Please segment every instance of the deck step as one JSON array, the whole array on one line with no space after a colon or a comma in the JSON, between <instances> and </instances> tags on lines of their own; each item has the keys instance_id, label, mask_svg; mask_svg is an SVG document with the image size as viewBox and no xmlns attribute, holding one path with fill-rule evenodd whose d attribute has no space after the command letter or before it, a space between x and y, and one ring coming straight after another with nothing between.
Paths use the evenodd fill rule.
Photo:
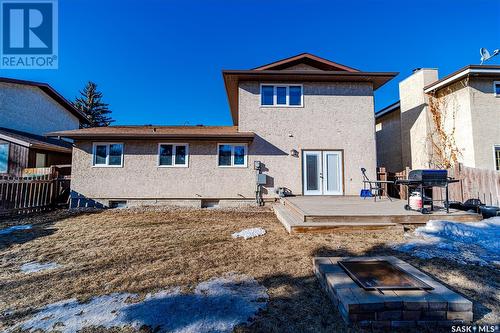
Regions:
<instances>
[{"instance_id":1,"label":"deck step","mask_svg":"<svg viewBox=\"0 0 500 333\"><path fill-rule=\"evenodd\" d=\"M346 232L380 231L395 230L399 232L403 232L403 226L396 223L386 222L338 222L334 221L320 222L304 222L294 212L282 204L272 206L278 219L290 234L297 233L323 233Z\"/></svg>"},{"instance_id":2,"label":"deck step","mask_svg":"<svg viewBox=\"0 0 500 333\"><path fill-rule=\"evenodd\" d=\"M481 220L481 214L472 214L468 212L453 210L448 214L443 210L438 210L434 211L430 214L422 214L418 212L405 210L404 207L407 201L397 199L380 201L364 200L354 196L330 197L318 197L299 196L295 197L288 197L281 199L283 206L296 214L301 221L308 223L385 223L408 224L424 224L431 220L438 220L442 219L459 222L473 222Z\"/></svg>"},{"instance_id":3,"label":"deck step","mask_svg":"<svg viewBox=\"0 0 500 333\"><path fill-rule=\"evenodd\" d=\"M431 214L405 215L400 214L394 215L387 214L385 215L367 215L353 213L352 215L305 215L304 220L306 222L314 223L331 222L357 222L355 223L373 222L378 223L378 221L401 224L426 224L429 220L436 219L445 219L457 222L474 222L478 221L478 214L467 214L442 216Z\"/></svg>"},{"instance_id":4,"label":"deck step","mask_svg":"<svg viewBox=\"0 0 500 333\"><path fill-rule=\"evenodd\" d=\"M304 222L306 221L306 217L303 211L301 211L299 207L298 207L294 204L288 200L284 199L282 202L284 207L290 212L297 218L301 221Z\"/></svg>"}]
</instances>

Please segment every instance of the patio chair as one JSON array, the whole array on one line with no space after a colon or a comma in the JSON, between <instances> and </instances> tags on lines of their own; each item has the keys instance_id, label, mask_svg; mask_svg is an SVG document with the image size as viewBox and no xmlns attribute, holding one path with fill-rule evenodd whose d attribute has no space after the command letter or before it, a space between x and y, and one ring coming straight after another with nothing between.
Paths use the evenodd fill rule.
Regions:
<instances>
[{"instance_id":1,"label":"patio chair","mask_svg":"<svg viewBox=\"0 0 500 333\"><path fill-rule=\"evenodd\" d=\"M363 175L363 188L365 192L368 191L371 197L372 195L374 199L375 202L377 198L377 195L381 200L382 192L383 192L382 184L387 184L392 183L394 182L388 181L370 180L366 174L366 169L361 167L361 171ZM384 192L384 195L391 201L393 200ZM366 196L363 196L364 199L366 199Z\"/></svg>"}]
</instances>

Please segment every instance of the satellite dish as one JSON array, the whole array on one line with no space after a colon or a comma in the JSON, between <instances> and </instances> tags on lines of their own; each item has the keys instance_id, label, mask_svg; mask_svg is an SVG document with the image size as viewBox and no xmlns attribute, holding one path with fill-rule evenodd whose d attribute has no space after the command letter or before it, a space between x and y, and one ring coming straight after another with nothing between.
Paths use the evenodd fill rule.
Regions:
<instances>
[{"instance_id":1,"label":"satellite dish","mask_svg":"<svg viewBox=\"0 0 500 333\"><path fill-rule=\"evenodd\" d=\"M488 60L491 56L489 52L486 48L481 48L480 51L481 59L481 63L482 65L484 61Z\"/></svg>"}]
</instances>

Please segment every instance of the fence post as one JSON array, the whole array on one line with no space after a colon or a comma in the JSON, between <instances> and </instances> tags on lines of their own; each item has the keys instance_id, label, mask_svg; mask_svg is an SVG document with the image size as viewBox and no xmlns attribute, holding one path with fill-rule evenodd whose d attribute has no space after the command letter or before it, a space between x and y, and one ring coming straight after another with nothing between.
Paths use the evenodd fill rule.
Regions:
<instances>
[{"instance_id":1,"label":"fence post","mask_svg":"<svg viewBox=\"0 0 500 333\"><path fill-rule=\"evenodd\" d=\"M387 174L386 169L385 167L381 167L380 166L378 174L380 176L378 177L380 181L387 181ZM382 190L384 195L388 195L388 185L387 183L383 183L382 186Z\"/></svg>"},{"instance_id":2,"label":"fence post","mask_svg":"<svg viewBox=\"0 0 500 333\"><path fill-rule=\"evenodd\" d=\"M406 200L407 198L407 191L404 190L404 186L403 185L399 185L399 189L400 197L401 199ZM409 171L410 173L410 169L409 167L405 167L405 169L402 173L403 180L404 179L408 179Z\"/></svg>"},{"instance_id":3,"label":"fence post","mask_svg":"<svg viewBox=\"0 0 500 333\"><path fill-rule=\"evenodd\" d=\"M53 178L50 184L51 193L50 198L51 202L50 205L52 209L55 209L57 205L56 204L58 192L59 192L57 187L58 183L58 178Z\"/></svg>"}]
</instances>

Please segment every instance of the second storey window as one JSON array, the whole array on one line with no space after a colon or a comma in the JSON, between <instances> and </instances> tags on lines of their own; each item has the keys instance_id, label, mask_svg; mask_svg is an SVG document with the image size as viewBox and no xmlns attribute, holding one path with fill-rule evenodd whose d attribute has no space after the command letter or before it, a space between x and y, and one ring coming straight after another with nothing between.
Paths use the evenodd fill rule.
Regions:
<instances>
[{"instance_id":1,"label":"second storey window","mask_svg":"<svg viewBox=\"0 0 500 333\"><path fill-rule=\"evenodd\" d=\"M103 167L119 167L123 166L123 143L94 143L93 148L93 165Z\"/></svg>"},{"instance_id":2,"label":"second storey window","mask_svg":"<svg viewBox=\"0 0 500 333\"><path fill-rule=\"evenodd\" d=\"M171 144L169 143L163 144L159 144L158 163L159 167L188 167L188 144Z\"/></svg>"},{"instance_id":3,"label":"second storey window","mask_svg":"<svg viewBox=\"0 0 500 333\"><path fill-rule=\"evenodd\" d=\"M303 96L303 89L302 85L275 85L261 84L261 106L292 106L298 107L302 106Z\"/></svg>"},{"instance_id":4,"label":"second storey window","mask_svg":"<svg viewBox=\"0 0 500 333\"><path fill-rule=\"evenodd\" d=\"M247 146L244 144L218 144L218 165L221 167L247 167Z\"/></svg>"}]
</instances>

